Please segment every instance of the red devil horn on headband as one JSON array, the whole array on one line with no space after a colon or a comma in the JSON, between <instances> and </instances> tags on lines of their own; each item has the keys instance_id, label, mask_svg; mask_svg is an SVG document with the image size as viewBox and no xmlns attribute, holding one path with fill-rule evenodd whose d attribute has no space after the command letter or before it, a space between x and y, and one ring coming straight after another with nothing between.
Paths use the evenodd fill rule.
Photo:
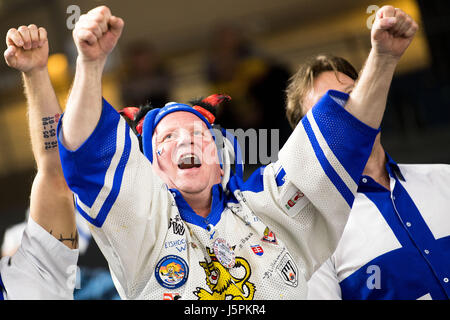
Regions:
<instances>
[{"instance_id":1,"label":"red devil horn on headband","mask_svg":"<svg viewBox=\"0 0 450 320\"><path fill-rule=\"evenodd\" d=\"M139 108L135 107L126 107L122 109L118 112L122 115L133 121L134 121L135 117L139 110Z\"/></svg>"},{"instance_id":2,"label":"red devil horn on headband","mask_svg":"<svg viewBox=\"0 0 450 320\"><path fill-rule=\"evenodd\" d=\"M213 94L202 100L203 103L206 103L214 107L216 107L222 103L223 101L227 101L227 102L231 100L231 97L227 95L219 94Z\"/></svg>"},{"instance_id":3,"label":"red devil horn on headband","mask_svg":"<svg viewBox=\"0 0 450 320\"><path fill-rule=\"evenodd\" d=\"M230 101L231 97L226 95L218 94L213 94L202 100L197 104L201 104L203 106L195 105L192 107L199 112L207 119L209 123L213 124L215 120L215 116L209 111L205 108L206 106L215 108L219 106L223 101Z\"/></svg>"},{"instance_id":4,"label":"red devil horn on headband","mask_svg":"<svg viewBox=\"0 0 450 320\"><path fill-rule=\"evenodd\" d=\"M134 121L137 113L138 113L140 109L137 107L125 107L119 111L119 113L132 121ZM142 134L142 129L144 117L139 122L136 127L136 131L140 134Z\"/></svg>"}]
</instances>

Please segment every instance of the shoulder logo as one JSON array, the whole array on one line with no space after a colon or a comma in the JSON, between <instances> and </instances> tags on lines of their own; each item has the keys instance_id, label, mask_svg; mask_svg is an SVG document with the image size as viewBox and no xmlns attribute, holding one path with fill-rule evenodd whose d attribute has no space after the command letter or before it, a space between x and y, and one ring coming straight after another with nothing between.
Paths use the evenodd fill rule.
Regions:
<instances>
[{"instance_id":1,"label":"shoulder logo","mask_svg":"<svg viewBox=\"0 0 450 320\"><path fill-rule=\"evenodd\" d=\"M173 289L177 288L181 286L186 282L188 278L189 270L188 266L185 261L181 257L173 255L169 255L162 258L157 264L155 270L155 276L159 284L165 288L169 289Z\"/></svg>"},{"instance_id":2,"label":"shoulder logo","mask_svg":"<svg viewBox=\"0 0 450 320\"><path fill-rule=\"evenodd\" d=\"M285 205L286 209L289 210L293 207L294 207L296 203L297 203L300 198L304 197L304 195L299 189L287 202Z\"/></svg>"}]
</instances>

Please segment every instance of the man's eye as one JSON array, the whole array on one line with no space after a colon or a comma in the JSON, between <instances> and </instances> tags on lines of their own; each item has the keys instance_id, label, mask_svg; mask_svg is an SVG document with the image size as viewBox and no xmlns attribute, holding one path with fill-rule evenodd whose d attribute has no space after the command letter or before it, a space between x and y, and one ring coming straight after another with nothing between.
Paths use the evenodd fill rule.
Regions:
<instances>
[{"instance_id":1,"label":"man's eye","mask_svg":"<svg viewBox=\"0 0 450 320\"><path fill-rule=\"evenodd\" d=\"M192 133L196 136L200 136L204 133L201 131L195 131Z\"/></svg>"},{"instance_id":2,"label":"man's eye","mask_svg":"<svg viewBox=\"0 0 450 320\"><path fill-rule=\"evenodd\" d=\"M174 136L172 135L174 134L170 133L165 136L164 137L162 141L166 141L172 138Z\"/></svg>"}]
</instances>

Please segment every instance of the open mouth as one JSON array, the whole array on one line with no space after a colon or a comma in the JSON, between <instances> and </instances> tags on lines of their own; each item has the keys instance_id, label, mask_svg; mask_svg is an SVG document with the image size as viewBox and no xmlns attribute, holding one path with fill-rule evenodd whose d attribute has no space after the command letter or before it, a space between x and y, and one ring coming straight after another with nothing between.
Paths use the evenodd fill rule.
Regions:
<instances>
[{"instance_id":1,"label":"open mouth","mask_svg":"<svg viewBox=\"0 0 450 320\"><path fill-rule=\"evenodd\" d=\"M178 162L178 167L181 169L185 169L198 168L201 166L201 162L199 158L199 157L192 153L188 153L181 156Z\"/></svg>"}]
</instances>

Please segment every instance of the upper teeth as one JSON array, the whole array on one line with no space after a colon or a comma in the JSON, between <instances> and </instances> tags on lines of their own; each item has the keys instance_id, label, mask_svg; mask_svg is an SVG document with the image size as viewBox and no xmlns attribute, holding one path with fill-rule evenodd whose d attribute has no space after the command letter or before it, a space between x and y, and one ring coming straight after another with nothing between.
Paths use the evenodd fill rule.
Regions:
<instances>
[{"instance_id":1,"label":"upper teeth","mask_svg":"<svg viewBox=\"0 0 450 320\"><path fill-rule=\"evenodd\" d=\"M183 156L182 156L181 160L184 160L188 158L195 157L195 155L191 154L187 154Z\"/></svg>"},{"instance_id":2,"label":"upper teeth","mask_svg":"<svg viewBox=\"0 0 450 320\"><path fill-rule=\"evenodd\" d=\"M192 154L186 154L180 157L179 163L191 163L200 164L200 160L199 159L196 155L191 153Z\"/></svg>"}]
</instances>

